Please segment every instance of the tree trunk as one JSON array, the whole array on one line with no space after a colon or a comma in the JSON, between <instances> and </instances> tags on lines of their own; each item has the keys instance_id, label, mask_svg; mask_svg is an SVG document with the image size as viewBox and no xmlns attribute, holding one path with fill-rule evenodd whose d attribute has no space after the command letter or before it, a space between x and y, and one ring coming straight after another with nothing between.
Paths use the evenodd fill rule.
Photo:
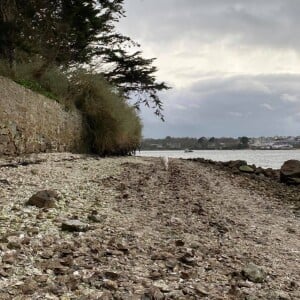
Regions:
<instances>
[{"instance_id":1,"label":"tree trunk","mask_svg":"<svg viewBox=\"0 0 300 300\"><path fill-rule=\"evenodd\" d=\"M6 49L3 50L5 57L8 61L10 68L13 69L15 60L15 43L16 31L15 33L16 24L15 24L17 16L17 10L16 1L14 0L0 0L0 19L3 23L9 25L7 26L6 39L6 46L5 44Z\"/></svg>"}]
</instances>

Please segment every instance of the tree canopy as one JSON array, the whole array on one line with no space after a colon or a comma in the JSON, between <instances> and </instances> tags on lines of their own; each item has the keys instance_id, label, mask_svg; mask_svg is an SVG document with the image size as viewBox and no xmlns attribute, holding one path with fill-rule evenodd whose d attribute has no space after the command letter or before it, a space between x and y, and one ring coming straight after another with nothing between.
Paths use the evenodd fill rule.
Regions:
<instances>
[{"instance_id":1,"label":"tree canopy","mask_svg":"<svg viewBox=\"0 0 300 300\"><path fill-rule=\"evenodd\" d=\"M118 91L128 99L134 97L136 109L142 104L154 108L156 114L163 118L162 111L162 102L159 97L158 93L169 88L165 82L158 82L155 76L157 68L153 65L154 59L146 59L140 50L134 51L139 45L126 36L116 31L116 24L125 14L123 7L123 0L0 0L0 57L7 60L12 68L15 62L31 60L33 56L39 57L43 62L36 73L37 77L42 75L48 67L54 64L66 70L77 68L87 68L103 75L108 81L116 87Z\"/></svg>"}]
</instances>

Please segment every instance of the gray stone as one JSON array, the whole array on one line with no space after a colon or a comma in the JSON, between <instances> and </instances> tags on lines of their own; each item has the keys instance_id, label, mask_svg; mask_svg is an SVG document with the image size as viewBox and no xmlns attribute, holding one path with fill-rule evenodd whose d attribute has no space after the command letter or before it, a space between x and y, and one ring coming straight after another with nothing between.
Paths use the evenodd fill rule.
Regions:
<instances>
[{"instance_id":1,"label":"gray stone","mask_svg":"<svg viewBox=\"0 0 300 300\"><path fill-rule=\"evenodd\" d=\"M89 230L89 225L82 222L78 220L68 220L64 222L63 222L61 227L63 231L76 232L84 232L88 230Z\"/></svg>"},{"instance_id":2,"label":"gray stone","mask_svg":"<svg viewBox=\"0 0 300 300\"><path fill-rule=\"evenodd\" d=\"M276 291L275 293L278 299L281 300L289 300L291 299L288 293L287 293L283 291Z\"/></svg>"},{"instance_id":3,"label":"gray stone","mask_svg":"<svg viewBox=\"0 0 300 300\"><path fill-rule=\"evenodd\" d=\"M258 266L252 263L249 263L241 272L244 277L250 281L251 281L255 283L260 283L264 282L266 275L264 271Z\"/></svg>"},{"instance_id":4,"label":"gray stone","mask_svg":"<svg viewBox=\"0 0 300 300\"><path fill-rule=\"evenodd\" d=\"M141 300L161 300L165 299L164 295L160 290L159 288L152 286L141 296Z\"/></svg>"}]
</instances>

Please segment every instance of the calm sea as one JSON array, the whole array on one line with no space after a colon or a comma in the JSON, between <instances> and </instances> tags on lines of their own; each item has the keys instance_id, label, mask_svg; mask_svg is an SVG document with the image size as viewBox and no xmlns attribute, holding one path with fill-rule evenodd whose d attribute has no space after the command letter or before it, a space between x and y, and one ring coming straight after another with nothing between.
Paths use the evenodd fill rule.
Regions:
<instances>
[{"instance_id":1,"label":"calm sea","mask_svg":"<svg viewBox=\"0 0 300 300\"><path fill-rule=\"evenodd\" d=\"M300 149L296 150L196 150L190 153L186 153L182 150L164 151L145 151L137 152L138 156L158 157L162 156L166 156L174 158L200 158L211 159L215 161L243 160L245 160L249 164L254 164L261 167L266 168L271 167L269 168L279 169L285 161L291 159L295 159L300 160Z\"/></svg>"}]
</instances>

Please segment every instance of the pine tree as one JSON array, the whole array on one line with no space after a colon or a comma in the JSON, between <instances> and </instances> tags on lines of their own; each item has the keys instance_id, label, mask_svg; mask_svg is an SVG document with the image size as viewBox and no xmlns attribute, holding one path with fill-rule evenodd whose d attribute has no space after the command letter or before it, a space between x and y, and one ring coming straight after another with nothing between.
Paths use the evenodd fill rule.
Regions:
<instances>
[{"instance_id":1,"label":"pine tree","mask_svg":"<svg viewBox=\"0 0 300 300\"><path fill-rule=\"evenodd\" d=\"M154 108L156 114L163 118L162 113L162 103L159 97L158 93L169 88L164 82L157 82L155 75L157 68L153 65L154 59L143 59L141 50L130 54L130 47L138 45L128 37L123 35L116 31L115 25L125 14L123 7L123 0L4 0L0 0L0 56L8 60L11 66L16 58L16 52L22 54L22 59L31 59L33 55L40 57L43 63L36 73L36 78L41 77L48 68L54 64L68 70L84 66L89 68L100 67L96 72L101 73L111 83L115 85L126 98L136 98L135 105L137 109L142 104Z\"/></svg>"}]
</instances>

